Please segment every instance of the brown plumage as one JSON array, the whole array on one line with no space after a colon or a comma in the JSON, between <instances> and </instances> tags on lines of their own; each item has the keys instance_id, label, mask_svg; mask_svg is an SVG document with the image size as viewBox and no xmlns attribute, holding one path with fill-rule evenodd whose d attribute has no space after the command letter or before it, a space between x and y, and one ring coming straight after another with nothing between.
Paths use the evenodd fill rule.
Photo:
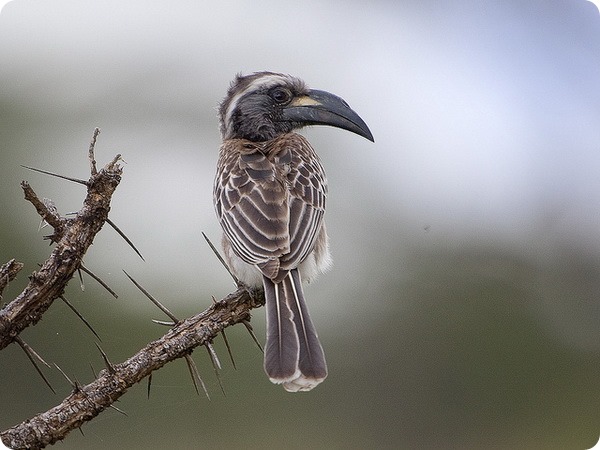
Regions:
<instances>
[{"instance_id":1,"label":"brown plumage","mask_svg":"<svg viewBox=\"0 0 600 450\"><path fill-rule=\"evenodd\" d=\"M224 139L220 150L214 189L214 201L217 214L224 232L223 243L226 258L231 269L242 282L251 285L264 285L267 315L267 342L265 348L265 370L272 382L281 383L288 392L310 390L327 377L327 368L322 348L306 307L301 281L312 279L329 267L330 259L327 235L323 221L327 192L327 180L318 156L305 138L292 130L311 124L326 124L350 130L372 140L372 136L366 125L340 98L328 93L310 90L298 79L286 75L263 72L235 79L220 109L221 131Z\"/></svg>"}]
</instances>

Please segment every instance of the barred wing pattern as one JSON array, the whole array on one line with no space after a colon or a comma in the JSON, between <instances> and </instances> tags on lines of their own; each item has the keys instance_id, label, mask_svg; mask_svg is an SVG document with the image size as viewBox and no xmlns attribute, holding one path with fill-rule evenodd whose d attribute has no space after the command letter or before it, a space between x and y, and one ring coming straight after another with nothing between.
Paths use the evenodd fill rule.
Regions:
<instances>
[{"instance_id":1,"label":"barred wing pattern","mask_svg":"<svg viewBox=\"0 0 600 450\"><path fill-rule=\"evenodd\" d=\"M224 142L220 152L214 189L215 208L223 229L236 254L244 261L259 268L264 275L275 282L281 281L291 269L296 268L312 251L323 221L327 191L327 182L323 168L317 155L304 137L293 132L263 143L257 143L239 139L228 140Z\"/></svg>"}]
</instances>

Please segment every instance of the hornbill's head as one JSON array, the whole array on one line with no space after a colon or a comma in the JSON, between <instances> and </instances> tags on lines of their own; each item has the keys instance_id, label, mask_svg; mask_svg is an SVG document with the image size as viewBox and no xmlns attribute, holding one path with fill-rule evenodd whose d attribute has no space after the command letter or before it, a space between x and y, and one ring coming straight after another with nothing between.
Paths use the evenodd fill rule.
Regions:
<instances>
[{"instance_id":1,"label":"hornbill's head","mask_svg":"<svg viewBox=\"0 0 600 450\"><path fill-rule=\"evenodd\" d=\"M266 141L293 130L309 125L328 125L348 130L373 141L373 136L365 123L348 105L343 99L325 91L308 89L302 81L289 75L267 72L259 72L246 76L238 75L231 85L225 98L221 104L219 110L221 133L224 139L242 138L254 141Z\"/></svg>"}]
</instances>

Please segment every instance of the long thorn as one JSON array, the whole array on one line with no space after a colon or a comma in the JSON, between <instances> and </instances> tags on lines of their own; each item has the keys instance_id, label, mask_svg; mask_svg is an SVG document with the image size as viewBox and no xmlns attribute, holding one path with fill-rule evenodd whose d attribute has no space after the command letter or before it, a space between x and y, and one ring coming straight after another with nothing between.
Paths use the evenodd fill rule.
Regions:
<instances>
[{"instance_id":1,"label":"long thorn","mask_svg":"<svg viewBox=\"0 0 600 450\"><path fill-rule=\"evenodd\" d=\"M48 223L44 218L42 218L39 224L38 228L38 232L39 232L44 228L50 225Z\"/></svg>"},{"instance_id":2,"label":"long thorn","mask_svg":"<svg viewBox=\"0 0 600 450\"><path fill-rule=\"evenodd\" d=\"M55 368L58 369L58 370L72 387L74 391L78 391L79 389L79 387L77 383L73 382L61 368L55 363L54 364Z\"/></svg>"},{"instance_id":3,"label":"long thorn","mask_svg":"<svg viewBox=\"0 0 600 450\"><path fill-rule=\"evenodd\" d=\"M223 337L230 359L235 370L237 370L237 369L229 343L224 329L220 331ZM217 301L214 295L213 294L212 299L213 305L217 303Z\"/></svg>"},{"instance_id":4,"label":"long thorn","mask_svg":"<svg viewBox=\"0 0 600 450\"><path fill-rule=\"evenodd\" d=\"M151 319L153 323L165 326L173 327L174 326L178 323L175 322L169 321L164 321L153 319Z\"/></svg>"},{"instance_id":5,"label":"long thorn","mask_svg":"<svg viewBox=\"0 0 600 450\"><path fill-rule=\"evenodd\" d=\"M197 394L199 395L198 382L199 382L208 400L211 401L210 396L206 387L199 373L196 365L191 355L187 354L185 357L188 368Z\"/></svg>"},{"instance_id":6,"label":"long thorn","mask_svg":"<svg viewBox=\"0 0 600 450\"><path fill-rule=\"evenodd\" d=\"M142 293L164 313L171 319L178 324L179 319L175 316L163 305L151 295L138 283L124 270L123 271L126 275Z\"/></svg>"},{"instance_id":7,"label":"long thorn","mask_svg":"<svg viewBox=\"0 0 600 450\"><path fill-rule=\"evenodd\" d=\"M84 292L85 290L85 286L83 278L81 271L81 269L82 263L79 268L77 270L78 276L79 278L81 291Z\"/></svg>"},{"instance_id":8,"label":"long thorn","mask_svg":"<svg viewBox=\"0 0 600 450\"><path fill-rule=\"evenodd\" d=\"M118 228L114 222L107 218L106 221L126 242L136 253L143 261L145 261L144 257L142 255L129 238Z\"/></svg>"},{"instance_id":9,"label":"long thorn","mask_svg":"<svg viewBox=\"0 0 600 450\"><path fill-rule=\"evenodd\" d=\"M151 389L152 377L152 372L151 372L148 377L147 386L147 397L149 400L150 396Z\"/></svg>"},{"instance_id":10,"label":"long thorn","mask_svg":"<svg viewBox=\"0 0 600 450\"><path fill-rule=\"evenodd\" d=\"M222 367L214 347L211 342L207 342L205 345L208 351L214 366L216 367L214 368L220 370L223 368Z\"/></svg>"},{"instance_id":11,"label":"long thorn","mask_svg":"<svg viewBox=\"0 0 600 450\"><path fill-rule=\"evenodd\" d=\"M241 321L245 326L247 330L250 334L252 338L262 352L264 353L264 350L262 346L258 340L253 330L253 328L249 321L245 320Z\"/></svg>"},{"instance_id":12,"label":"long thorn","mask_svg":"<svg viewBox=\"0 0 600 450\"><path fill-rule=\"evenodd\" d=\"M117 407L113 404L112 404L110 405L109 406L109 407L115 410L125 416L128 416L125 412Z\"/></svg>"},{"instance_id":13,"label":"long thorn","mask_svg":"<svg viewBox=\"0 0 600 450\"><path fill-rule=\"evenodd\" d=\"M108 357L104 351L100 346L99 344L95 342L96 347L97 347L101 354L106 367L108 371L112 374L116 373L115 367L113 365L108 358Z\"/></svg>"},{"instance_id":14,"label":"long thorn","mask_svg":"<svg viewBox=\"0 0 600 450\"><path fill-rule=\"evenodd\" d=\"M40 375L45 383L50 389L55 395L57 393L52 386L35 361L34 356L44 363L46 366L50 367L35 351L18 336L14 339L21 347L24 351L30 361L33 365L38 374Z\"/></svg>"},{"instance_id":15,"label":"long thorn","mask_svg":"<svg viewBox=\"0 0 600 450\"><path fill-rule=\"evenodd\" d=\"M199 394L199 389L196 377L195 378L195 373L192 367L192 364L195 364L189 355L185 356L187 366L190 373L195 391L198 396Z\"/></svg>"},{"instance_id":16,"label":"long thorn","mask_svg":"<svg viewBox=\"0 0 600 450\"><path fill-rule=\"evenodd\" d=\"M223 395L226 396L226 395L219 372L221 368L220 363L213 346L210 342L206 342L205 346L210 357L216 377Z\"/></svg>"},{"instance_id":17,"label":"long thorn","mask_svg":"<svg viewBox=\"0 0 600 450\"><path fill-rule=\"evenodd\" d=\"M94 379L97 378L97 374L92 364L90 362L90 368L92 372Z\"/></svg>"},{"instance_id":18,"label":"long thorn","mask_svg":"<svg viewBox=\"0 0 600 450\"><path fill-rule=\"evenodd\" d=\"M96 337L99 341L102 341L98 334L96 332L90 324L78 311L65 297L61 295L61 296L58 297L71 309Z\"/></svg>"},{"instance_id":19,"label":"long thorn","mask_svg":"<svg viewBox=\"0 0 600 450\"><path fill-rule=\"evenodd\" d=\"M63 179L80 184L85 185L87 185L87 182L83 180L75 178L65 176L61 175L51 172L40 169L35 168L23 165L21 165L21 167L40 173L52 176Z\"/></svg>"},{"instance_id":20,"label":"long thorn","mask_svg":"<svg viewBox=\"0 0 600 450\"><path fill-rule=\"evenodd\" d=\"M33 356L40 362L46 366L46 367L51 368L50 364L47 363L33 348L26 343L20 338L18 338L20 337L16 338L21 346L27 349L31 354Z\"/></svg>"},{"instance_id":21,"label":"long thorn","mask_svg":"<svg viewBox=\"0 0 600 450\"><path fill-rule=\"evenodd\" d=\"M118 296L115 291L112 290L103 280L82 264L80 264L80 269L84 272L90 276L109 292L115 299L118 299Z\"/></svg>"},{"instance_id":22,"label":"long thorn","mask_svg":"<svg viewBox=\"0 0 600 450\"><path fill-rule=\"evenodd\" d=\"M204 232L202 232L202 234L215 255L233 279L237 287L238 284L239 286L239 280L233 273L221 255L213 244Z\"/></svg>"},{"instance_id":23,"label":"long thorn","mask_svg":"<svg viewBox=\"0 0 600 450\"><path fill-rule=\"evenodd\" d=\"M225 332L224 328L221 332L221 334L225 343L226 347L228 351L229 356L233 366L234 370L237 370L236 364L233 356L231 348L226 335Z\"/></svg>"}]
</instances>

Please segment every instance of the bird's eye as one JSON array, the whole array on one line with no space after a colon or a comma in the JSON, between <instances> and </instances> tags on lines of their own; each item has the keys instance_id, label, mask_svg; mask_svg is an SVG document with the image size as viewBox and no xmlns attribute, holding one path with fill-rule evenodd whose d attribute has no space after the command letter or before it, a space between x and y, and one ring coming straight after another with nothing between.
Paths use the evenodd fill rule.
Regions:
<instances>
[{"instance_id":1,"label":"bird's eye","mask_svg":"<svg viewBox=\"0 0 600 450\"><path fill-rule=\"evenodd\" d=\"M292 96L291 92L289 90L281 88L279 88L272 91L271 96L278 104L284 104L290 101Z\"/></svg>"}]
</instances>

